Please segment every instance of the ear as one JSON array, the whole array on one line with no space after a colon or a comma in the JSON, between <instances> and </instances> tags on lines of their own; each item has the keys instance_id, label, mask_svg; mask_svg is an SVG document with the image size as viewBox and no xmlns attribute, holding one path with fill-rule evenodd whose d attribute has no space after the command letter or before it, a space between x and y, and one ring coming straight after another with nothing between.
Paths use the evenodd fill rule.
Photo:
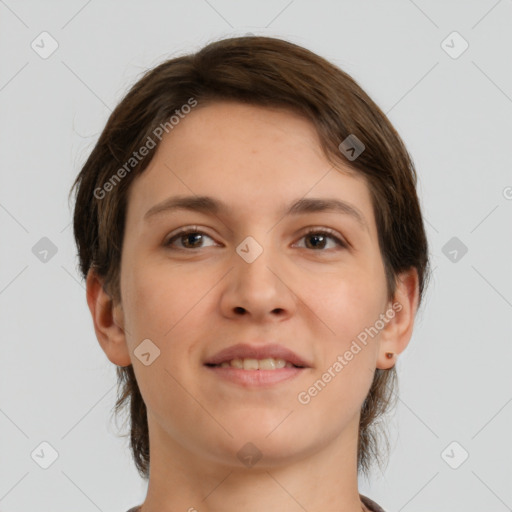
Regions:
<instances>
[{"instance_id":1,"label":"ear","mask_svg":"<svg viewBox=\"0 0 512 512\"><path fill-rule=\"evenodd\" d=\"M100 345L110 361L118 366L127 366L131 364L129 352L124 329L124 317L121 303L115 305L111 297L104 289L103 284L103 280L99 278L94 270L90 269L87 276L86 283L87 301L93 320L95 332Z\"/></svg>"},{"instance_id":2,"label":"ear","mask_svg":"<svg viewBox=\"0 0 512 512\"><path fill-rule=\"evenodd\" d=\"M412 334L415 316L418 308L419 298L419 282L417 270L414 267L400 274L397 278L397 285L393 301L386 312L386 318L390 318L385 327L381 332L379 350L377 364L377 368L384 369L390 369L396 363L397 357L407 346L411 338ZM393 353L393 358L387 358L385 353Z\"/></svg>"}]
</instances>

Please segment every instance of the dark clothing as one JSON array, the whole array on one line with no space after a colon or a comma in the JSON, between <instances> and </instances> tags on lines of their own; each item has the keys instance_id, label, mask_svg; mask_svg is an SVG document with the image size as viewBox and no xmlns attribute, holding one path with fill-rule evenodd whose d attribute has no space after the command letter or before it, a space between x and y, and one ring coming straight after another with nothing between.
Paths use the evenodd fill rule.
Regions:
<instances>
[{"instance_id":1,"label":"dark clothing","mask_svg":"<svg viewBox=\"0 0 512 512\"><path fill-rule=\"evenodd\" d=\"M369 498L365 497L367 496L360 495L361 500L363 503L370 511L375 512L385 512L383 508L381 507L375 502Z\"/></svg>"}]
</instances>

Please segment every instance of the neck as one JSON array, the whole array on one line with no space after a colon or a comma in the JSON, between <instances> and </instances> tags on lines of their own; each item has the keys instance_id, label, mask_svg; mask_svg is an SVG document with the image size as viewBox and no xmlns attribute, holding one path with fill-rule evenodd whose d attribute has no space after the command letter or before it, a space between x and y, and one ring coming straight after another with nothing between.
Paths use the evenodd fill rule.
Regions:
<instances>
[{"instance_id":1,"label":"neck","mask_svg":"<svg viewBox=\"0 0 512 512\"><path fill-rule=\"evenodd\" d=\"M316 448L309 454L294 455L294 460L275 459L271 461L264 457L250 468L231 465L225 461L214 459L185 448L148 418L150 434L150 474L146 499L140 512L169 512L179 510L190 512L234 512L242 509L246 512L259 512L263 510L276 510L294 512L318 512L328 510L344 512L360 512L366 509L359 498L357 475L357 422L348 434L326 442L321 449Z\"/></svg>"}]
</instances>

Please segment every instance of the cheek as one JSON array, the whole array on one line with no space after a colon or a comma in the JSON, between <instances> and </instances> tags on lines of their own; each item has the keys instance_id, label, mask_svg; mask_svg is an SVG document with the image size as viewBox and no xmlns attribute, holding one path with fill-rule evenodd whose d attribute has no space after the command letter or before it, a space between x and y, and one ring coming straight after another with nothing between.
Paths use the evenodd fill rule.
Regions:
<instances>
[{"instance_id":1,"label":"cheek","mask_svg":"<svg viewBox=\"0 0 512 512\"><path fill-rule=\"evenodd\" d=\"M334 275L316 282L317 286L309 291L307 303L326 327L322 332L334 343L325 344L327 348L335 345L338 350L354 339L366 328L372 325L379 319L379 315L384 312L387 296L384 273L363 271L353 268L345 274Z\"/></svg>"},{"instance_id":2,"label":"cheek","mask_svg":"<svg viewBox=\"0 0 512 512\"><path fill-rule=\"evenodd\" d=\"M153 338L161 349L165 348L170 340L183 330L185 326L197 328L197 322L194 322L194 316L201 310L202 300L207 292L213 288L218 279L211 273L187 271L183 266L172 264L167 261L160 264L151 265L147 263L132 267L125 277L126 294L123 298L126 304L126 311L129 318L132 331L136 338Z\"/></svg>"},{"instance_id":3,"label":"cheek","mask_svg":"<svg viewBox=\"0 0 512 512\"><path fill-rule=\"evenodd\" d=\"M130 303L126 313L130 318L130 336L133 349L143 340L148 338L154 342L160 350L160 361L173 373L180 374L183 370L185 361L191 360L206 336L210 338L215 334L206 326L215 314L218 298L215 294L215 285L219 283L222 273L193 270L190 266L171 264L167 261L162 264L140 266L127 277L127 298Z\"/></svg>"},{"instance_id":4,"label":"cheek","mask_svg":"<svg viewBox=\"0 0 512 512\"><path fill-rule=\"evenodd\" d=\"M191 369L185 364L194 346L191 340L204 339L204 323L197 321L197 317L205 316L206 300L202 301L209 285L199 273L186 273L176 265L171 266L168 261L166 265L154 265L144 264L132 267L125 277L125 308L130 330L127 336L133 352L144 339L150 339L159 349L159 356L152 365L145 366L138 361L134 361L134 369L141 392L149 408L155 412L164 412L170 403L180 409L186 407L188 398L179 383L188 388L186 381L186 371Z\"/></svg>"},{"instance_id":5,"label":"cheek","mask_svg":"<svg viewBox=\"0 0 512 512\"><path fill-rule=\"evenodd\" d=\"M384 311L386 300L386 290L383 276L377 276L373 279L363 277L354 272L351 276L340 280L337 284L332 282L319 293L310 295L311 307L318 315L321 321L316 320L316 345L320 363L311 379L311 394L313 406L305 409L310 413L330 417L334 425L340 425L358 412L370 388L375 370L379 335L369 335L367 329L375 325ZM309 396L309 390L304 390Z\"/></svg>"}]
</instances>

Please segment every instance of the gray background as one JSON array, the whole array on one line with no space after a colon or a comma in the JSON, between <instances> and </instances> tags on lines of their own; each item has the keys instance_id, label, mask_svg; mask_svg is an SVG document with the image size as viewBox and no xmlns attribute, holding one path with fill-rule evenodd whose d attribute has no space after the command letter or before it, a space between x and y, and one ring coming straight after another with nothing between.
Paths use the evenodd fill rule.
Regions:
<instances>
[{"instance_id":1,"label":"gray background","mask_svg":"<svg viewBox=\"0 0 512 512\"><path fill-rule=\"evenodd\" d=\"M381 2L196 0L192 1L28 1L0 0L0 129L1 165L0 210L1 233L0 314L2 329L0 368L0 511L124 511L143 501L146 489L131 460L126 439L117 436L123 425L110 420L116 393L115 367L109 362L96 341L75 254L66 193L102 129L111 110L143 71L174 55L194 50L213 39L250 32L276 36L301 44L339 65L356 79L390 117L414 158L419 174L419 192L426 217L434 274L410 345L398 362L401 400L389 422L393 450L384 476L376 471L370 482L361 479L360 490L392 512L512 511L511 374L512 251L511 236L512 200L511 148L512 120L512 1L391 1ZM59 44L56 52L44 59L39 53L52 49L44 30ZM52 452L43 442L49 443L59 456L48 469L41 468Z\"/></svg>"}]
</instances>

